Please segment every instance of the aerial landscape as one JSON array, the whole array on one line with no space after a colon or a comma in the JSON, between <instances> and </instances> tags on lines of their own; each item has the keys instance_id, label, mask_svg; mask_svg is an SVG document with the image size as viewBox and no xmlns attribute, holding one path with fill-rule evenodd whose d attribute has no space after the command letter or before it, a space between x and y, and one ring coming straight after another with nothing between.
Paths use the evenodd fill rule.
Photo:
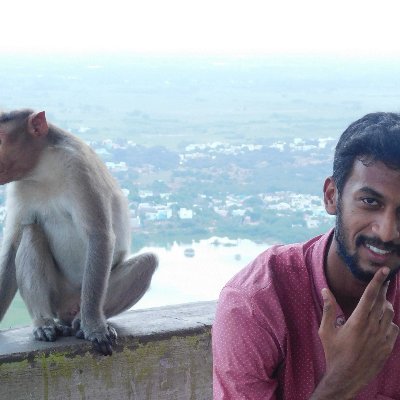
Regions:
<instances>
[{"instance_id":1,"label":"aerial landscape","mask_svg":"<svg viewBox=\"0 0 400 400\"><path fill-rule=\"evenodd\" d=\"M255 256L240 248L240 241L247 240L265 247L273 244L301 241L326 231L333 226L334 219L325 212L321 197L324 178L330 175L334 148L338 137L349 123L367 113L375 111L399 111L398 61L300 57L189 57L95 56L71 57L0 57L0 74L2 85L0 96L0 109L30 108L46 111L48 120L80 137L92 146L119 182L129 200L132 235L132 253L149 247L176 251L178 246L188 264L200 256L197 246L206 252L214 246L236 247L231 260L238 268ZM0 187L0 223L4 221L4 187ZM1 327L14 324L6 318ZM208 296L215 299L217 290ZM156 281L154 287L162 287L161 283ZM217 285L227 280L224 275Z\"/></svg>"}]
</instances>

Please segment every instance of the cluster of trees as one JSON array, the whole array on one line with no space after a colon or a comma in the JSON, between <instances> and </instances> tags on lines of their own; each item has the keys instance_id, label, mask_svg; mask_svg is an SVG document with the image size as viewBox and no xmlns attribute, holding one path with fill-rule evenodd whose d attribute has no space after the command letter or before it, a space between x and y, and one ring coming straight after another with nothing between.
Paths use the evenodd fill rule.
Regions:
<instances>
[{"instance_id":1,"label":"cluster of trees","mask_svg":"<svg viewBox=\"0 0 400 400\"><path fill-rule=\"evenodd\" d=\"M255 150L243 149L239 152L229 154L217 149L202 149L203 157L186 159L184 163L180 163L182 152L156 145L150 147L128 145L112 150L111 159L116 162L124 161L128 167L128 171L116 173L123 187L129 189L129 199L133 208L143 201L157 205L175 202L173 218L165 221L147 221L135 235L135 248L144 243L159 244L169 240L188 240L204 238L211 235L247 238L257 241L291 242L302 240L311 234L321 232L329 228L329 223L322 223L318 228L312 229L307 228L303 211L293 210L282 215L275 211L268 209L257 194L264 193L274 193L284 191L306 194L321 195L323 179L329 174L331 166L331 149L315 148L309 151L294 150L286 146L286 151L280 151L267 145ZM245 216L235 216L230 211L236 207L226 208L227 216L222 216L214 211L214 206L220 204L223 208L229 195L246 198L238 208L247 209ZM147 165L151 165L152 171L158 172L167 179L149 179L143 184L145 172L137 172ZM191 220L180 220L177 216L178 207L192 208L195 217ZM154 196L141 199L139 189L151 190ZM167 200L161 194L170 193Z\"/></svg>"}]
</instances>

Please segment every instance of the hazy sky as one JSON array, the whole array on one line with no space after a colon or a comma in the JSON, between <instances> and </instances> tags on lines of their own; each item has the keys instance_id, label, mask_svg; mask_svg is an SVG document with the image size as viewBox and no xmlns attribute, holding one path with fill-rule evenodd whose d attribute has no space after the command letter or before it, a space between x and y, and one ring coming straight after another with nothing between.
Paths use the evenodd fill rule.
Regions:
<instances>
[{"instance_id":1,"label":"hazy sky","mask_svg":"<svg viewBox=\"0 0 400 400\"><path fill-rule=\"evenodd\" d=\"M69 0L65 1L43 0L12 0L1 3L0 52L71 52L126 51L160 53L228 53L232 54L255 53L327 53L347 55L400 55L399 28L400 2L396 0L273 0L114 0L110 1L94 0Z\"/></svg>"}]
</instances>

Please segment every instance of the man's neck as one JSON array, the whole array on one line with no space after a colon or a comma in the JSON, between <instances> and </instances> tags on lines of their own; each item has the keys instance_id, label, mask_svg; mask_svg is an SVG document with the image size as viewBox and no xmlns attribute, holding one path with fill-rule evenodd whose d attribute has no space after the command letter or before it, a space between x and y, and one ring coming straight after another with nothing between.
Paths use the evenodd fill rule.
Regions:
<instances>
[{"instance_id":1,"label":"man's neck","mask_svg":"<svg viewBox=\"0 0 400 400\"><path fill-rule=\"evenodd\" d=\"M355 278L342 260L337 251L337 243L334 235L329 246L327 257L325 260L325 273L328 285L335 297L337 302L347 317L349 317L354 310L365 289L367 284Z\"/></svg>"}]
</instances>

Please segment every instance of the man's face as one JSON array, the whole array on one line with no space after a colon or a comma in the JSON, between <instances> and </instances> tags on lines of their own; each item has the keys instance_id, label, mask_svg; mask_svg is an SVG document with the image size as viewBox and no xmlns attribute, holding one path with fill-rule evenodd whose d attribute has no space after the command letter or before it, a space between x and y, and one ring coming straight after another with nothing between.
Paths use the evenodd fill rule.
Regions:
<instances>
[{"instance_id":1,"label":"man's face","mask_svg":"<svg viewBox=\"0 0 400 400\"><path fill-rule=\"evenodd\" d=\"M390 169L380 162L376 162L365 165L360 161L356 161L351 174L348 179L340 196L337 195L336 204L336 223L335 236L338 254L356 278L365 282L369 282L380 267L386 266L390 268L391 272L388 279L399 271L400 263L400 171Z\"/></svg>"}]
</instances>

